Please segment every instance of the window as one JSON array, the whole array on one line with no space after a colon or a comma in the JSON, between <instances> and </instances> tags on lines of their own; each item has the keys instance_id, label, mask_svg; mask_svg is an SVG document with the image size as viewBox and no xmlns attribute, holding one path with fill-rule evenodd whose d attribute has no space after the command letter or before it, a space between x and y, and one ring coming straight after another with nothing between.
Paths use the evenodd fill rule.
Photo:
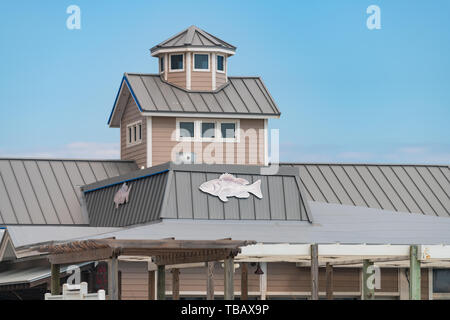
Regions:
<instances>
[{"instance_id":1,"label":"window","mask_svg":"<svg viewBox=\"0 0 450 320\"><path fill-rule=\"evenodd\" d=\"M163 73L164 71L164 57L161 57L160 60L160 72Z\"/></svg>"},{"instance_id":2,"label":"window","mask_svg":"<svg viewBox=\"0 0 450 320\"><path fill-rule=\"evenodd\" d=\"M433 269L433 292L436 293L450 293L450 269Z\"/></svg>"},{"instance_id":3,"label":"window","mask_svg":"<svg viewBox=\"0 0 450 320\"><path fill-rule=\"evenodd\" d=\"M183 71L184 69L184 55L182 54L173 54L171 55L170 56L170 71Z\"/></svg>"},{"instance_id":4,"label":"window","mask_svg":"<svg viewBox=\"0 0 450 320\"><path fill-rule=\"evenodd\" d=\"M227 120L180 118L176 120L176 140L181 141L215 142L239 142L239 120Z\"/></svg>"},{"instance_id":5,"label":"window","mask_svg":"<svg viewBox=\"0 0 450 320\"><path fill-rule=\"evenodd\" d=\"M201 125L201 130L202 138L215 138L215 123L213 122L202 122Z\"/></svg>"},{"instance_id":6,"label":"window","mask_svg":"<svg viewBox=\"0 0 450 320\"><path fill-rule=\"evenodd\" d=\"M142 121L138 121L127 125L127 145L130 146L138 144L142 142Z\"/></svg>"},{"instance_id":7,"label":"window","mask_svg":"<svg viewBox=\"0 0 450 320\"><path fill-rule=\"evenodd\" d=\"M220 55L217 55L217 71L222 72L224 72L224 64L225 60L224 56Z\"/></svg>"},{"instance_id":8,"label":"window","mask_svg":"<svg viewBox=\"0 0 450 320\"><path fill-rule=\"evenodd\" d=\"M236 137L236 125L233 121L233 123L221 123L221 132L222 138L229 139L235 139Z\"/></svg>"},{"instance_id":9,"label":"window","mask_svg":"<svg viewBox=\"0 0 450 320\"><path fill-rule=\"evenodd\" d=\"M194 54L194 71L209 71L209 54Z\"/></svg>"},{"instance_id":10,"label":"window","mask_svg":"<svg viewBox=\"0 0 450 320\"><path fill-rule=\"evenodd\" d=\"M179 125L179 137L182 138L194 138L194 122L180 122Z\"/></svg>"}]
</instances>

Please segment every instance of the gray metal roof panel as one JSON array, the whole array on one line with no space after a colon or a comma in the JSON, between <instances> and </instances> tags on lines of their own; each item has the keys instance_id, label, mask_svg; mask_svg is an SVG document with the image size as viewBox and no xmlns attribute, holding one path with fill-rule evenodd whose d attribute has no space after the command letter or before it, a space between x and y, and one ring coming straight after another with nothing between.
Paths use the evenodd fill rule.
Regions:
<instances>
[{"instance_id":1,"label":"gray metal roof panel","mask_svg":"<svg viewBox=\"0 0 450 320\"><path fill-rule=\"evenodd\" d=\"M218 38L195 26L191 26L186 29L153 47L150 49L152 53L159 49L175 48L188 47L198 47L223 48L228 50L235 51L236 47Z\"/></svg>"},{"instance_id":2,"label":"gray metal roof panel","mask_svg":"<svg viewBox=\"0 0 450 320\"><path fill-rule=\"evenodd\" d=\"M281 168L276 176L262 174L260 166L234 165L217 165L195 164L178 165L171 163L167 163L157 166L132 172L126 175L105 180L83 187L84 194L92 226L126 226L145 223L163 218L186 219L207 219L232 220L247 219L270 220L312 220L304 193L297 182L297 170L292 168ZM246 199L239 199L230 197L228 202L224 203L216 197L204 193L198 188L202 183L217 178L224 173L228 173L244 177L251 183L261 180L263 199L258 199L252 196ZM122 205L115 209L113 200L115 194L125 181L132 189L130 193L129 203Z\"/></svg>"},{"instance_id":3,"label":"gray metal roof panel","mask_svg":"<svg viewBox=\"0 0 450 320\"><path fill-rule=\"evenodd\" d=\"M300 177L305 186L307 196L309 200L350 205L370 207L402 212L419 213L446 217L450 216L450 181L445 177L450 174L450 169L448 165L364 164L285 163L281 166L297 167Z\"/></svg>"},{"instance_id":4,"label":"gray metal roof panel","mask_svg":"<svg viewBox=\"0 0 450 320\"><path fill-rule=\"evenodd\" d=\"M263 243L277 243L308 244L312 243L325 244L337 243L346 244L378 244L405 245L418 244L429 245L450 244L450 219L441 217L422 215L346 205L313 202L309 201L309 205L315 220L313 224L304 221L242 220L221 220L163 219L162 222L128 228L114 232L101 235L95 238L115 237L119 239L159 239L172 237L185 240L211 240L223 238L231 238L235 240L246 240L250 239Z\"/></svg>"},{"instance_id":5,"label":"gray metal roof panel","mask_svg":"<svg viewBox=\"0 0 450 320\"><path fill-rule=\"evenodd\" d=\"M126 73L122 82L121 89L127 83L125 90L130 91L141 112L156 113L161 112L182 113L186 112L191 113L208 113L213 114L247 115L277 117L281 114L277 106L259 77L229 77L228 82L219 88L213 91L193 91L185 89L169 83L161 79L160 75L154 74L144 74ZM126 104L120 103L121 97L115 103L109 123L114 126L118 125L122 110ZM123 99L128 99L128 95L125 94Z\"/></svg>"},{"instance_id":6,"label":"gray metal roof panel","mask_svg":"<svg viewBox=\"0 0 450 320\"><path fill-rule=\"evenodd\" d=\"M0 158L0 225L23 224L37 224L41 225L66 224L89 224L88 218L81 209L81 193L79 189L84 184L111 177L137 169L135 162L108 160L82 160L15 158Z\"/></svg>"}]
</instances>

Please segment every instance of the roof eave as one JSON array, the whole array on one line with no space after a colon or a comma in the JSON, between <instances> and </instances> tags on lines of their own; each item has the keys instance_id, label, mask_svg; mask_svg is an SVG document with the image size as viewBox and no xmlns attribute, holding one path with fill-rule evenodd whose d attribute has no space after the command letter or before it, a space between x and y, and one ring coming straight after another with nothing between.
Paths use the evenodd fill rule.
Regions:
<instances>
[{"instance_id":1,"label":"roof eave","mask_svg":"<svg viewBox=\"0 0 450 320\"><path fill-rule=\"evenodd\" d=\"M222 46L204 46L184 45L182 46L178 46L162 47L156 46L150 49L151 55L154 57L162 53L183 52L203 51L214 52L218 52L230 55L234 55L236 50L236 48L235 47L231 48L227 48Z\"/></svg>"}]
</instances>

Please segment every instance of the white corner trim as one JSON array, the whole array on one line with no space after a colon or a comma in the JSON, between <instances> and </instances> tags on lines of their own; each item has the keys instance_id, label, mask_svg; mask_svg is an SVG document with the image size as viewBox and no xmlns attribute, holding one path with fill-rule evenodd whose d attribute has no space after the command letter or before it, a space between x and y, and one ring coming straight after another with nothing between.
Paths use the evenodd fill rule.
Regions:
<instances>
[{"instance_id":1,"label":"white corner trim","mask_svg":"<svg viewBox=\"0 0 450 320\"><path fill-rule=\"evenodd\" d=\"M269 148L268 133L268 119L264 119L264 166L268 166L269 164L269 153L268 146Z\"/></svg>"},{"instance_id":2,"label":"white corner trim","mask_svg":"<svg viewBox=\"0 0 450 320\"><path fill-rule=\"evenodd\" d=\"M187 90L191 90L191 54L192 53L188 52L186 54L186 88Z\"/></svg>"},{"instance_id":3,"label":"white corner trim","mask_svg":"<svg viewBox=\"0 0 450 320\"><path fill-rule=\"evenodd\" d=\"M216 88L216 55L217 54L213 53L211 55L211 61L212 79L212 90L215 90Z\"/></svg>"},{"instance_id":4,"label":"white corner trim","mask_svg":"<svg viewBox=\"0 0 450 320\"><path fill-rule=\"evenodd\" d=\"M148 117L146 118L147 122L146 128L147 130L147 167L151 167L152 165L152 117Z\"/></svg>"}]
</instances>

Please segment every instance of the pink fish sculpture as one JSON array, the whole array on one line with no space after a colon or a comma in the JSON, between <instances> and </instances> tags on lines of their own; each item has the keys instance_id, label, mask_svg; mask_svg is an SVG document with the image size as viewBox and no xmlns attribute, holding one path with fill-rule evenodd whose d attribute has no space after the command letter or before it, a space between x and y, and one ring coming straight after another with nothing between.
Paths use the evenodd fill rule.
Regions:
<instances>
[{"instance_id":1,"label":"pink fish sculpture","mask_svg":"<svg viewBox=\"0 0 450 320\"><path fill-rule=\"evenodd\" d=\"M128 187L125 182L120 189L117 192L114 197L115 208L117 209L118 208L120 204L127 203L128 203L129 195L130 191L132 186Z\"/></svg>"},{"instance_id":2,"label":"pink fish sculpture","mask_svg":"<svg viewBox=\"0 0 450 320\"><path fill-rule=\"evenodd\" d=\"M263 197L261 191L261 180L259 180L254 183L250 185L248 181L241 178L237 178L230 174L226 173L221 175L218 179L214 179L206 182L200 185L199 189L204 192L218 197L221 201L226 202L228 201L228 197L247 198L250 196L250 193L261 199Z\"/></svg>"}]
</instances>

